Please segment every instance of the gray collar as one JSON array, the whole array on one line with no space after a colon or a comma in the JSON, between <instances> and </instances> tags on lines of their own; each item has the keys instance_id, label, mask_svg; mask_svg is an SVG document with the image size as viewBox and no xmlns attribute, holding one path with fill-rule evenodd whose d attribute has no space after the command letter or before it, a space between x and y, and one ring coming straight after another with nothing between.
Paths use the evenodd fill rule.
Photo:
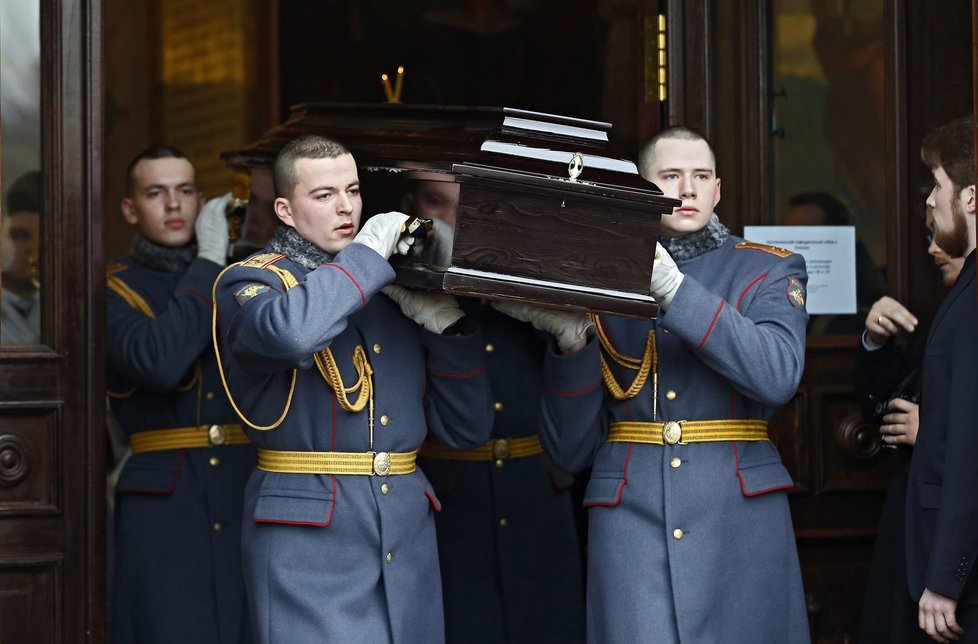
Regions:
<instances>
[{"instance_id":1,"label":"gray collar","mask_svg":"<svg viewBox=\"0 0 978 644\"><path fill-rule=\"evenodd\" d=\"M720 222L715 213L711 217L710 221L703 229L684 235L662 240L662 245L674 260L679 261L699 256L722 246L730 235L730 231Z\"/></svg>"},{"instance_id":2,"label":"gray collar","mask_svg":"<svg viewBox=\"0 0 978 644\"><path fill-rule=\"evenodd\" d=\"M308 269L313 270L332 261L335 257L304 238L293 227L280 223L276 227L275 233L269 241L267 249L272 252L279 253Z\"/></svg>"}]
</instances>

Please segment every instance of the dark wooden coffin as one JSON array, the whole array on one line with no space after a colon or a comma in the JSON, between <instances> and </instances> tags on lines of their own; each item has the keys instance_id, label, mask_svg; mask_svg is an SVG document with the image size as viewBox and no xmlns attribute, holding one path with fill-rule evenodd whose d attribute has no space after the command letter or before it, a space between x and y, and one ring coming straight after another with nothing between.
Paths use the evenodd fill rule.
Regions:
<instances>
[{"instance_id":1,"label":"dark wooden coffin","mask_svg":"<svg viewBox=\"0 0 978 644\"><path fill-rule=\"evenodd\" d=\"M451 181L460 184L458 209L451 254L435 262L429 254L393 259L400 284L492 299L528 300L544 306L653 318L658 310L648 291L661 216L680 204L640 177L633 163L617 155L607 143L611 124L506 108L419 106L392 104L304 104L294 107L289 119L249 147L221 155L232 168L266 168L284 143L303 133L319 133L337 139L352 150L360 170L365 214L400 209L413 180Z\"/></svg>"}]
</instances>

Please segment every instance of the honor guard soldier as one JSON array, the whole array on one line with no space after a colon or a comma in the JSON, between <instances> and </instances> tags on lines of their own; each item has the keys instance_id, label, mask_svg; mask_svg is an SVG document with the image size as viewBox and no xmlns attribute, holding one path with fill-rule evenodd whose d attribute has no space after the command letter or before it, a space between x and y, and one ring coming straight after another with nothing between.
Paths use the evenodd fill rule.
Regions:
<instances>
[{"instance_id":1,"label":"honor guard soldier","mask_svg":"<svg viewBox=\"0 0 978 644\"><path fill-rule=\"evenodd\" d=\"M713 151L702 136L681 126L661 132L642 148L640 172L683 205L662 219L663 244L658 246L649 290L660 306L658 319L643 321L601 316L596 325L602 350L600 370L608 393L603 411L594 395L551 396L553 405L598 417L589 433L572 434L557 425L558 462L572 471L592 466L584 502L589 509L587 592L587 641L597 643L658 642L797 643L810 641L798 559L786 493L793 483L767 433L767 418L794 395L803 371L807 317L805 306L806 268L800 255L736 238L712 213L720 195Z\"/></svg>"},{"instance_id":2,"label":"honor guard soldier","mask_svg":"<svg viewBox=\"0 0 978 644\"><path fill-rule=\"evenodd\" d=\"M389 285L395 274L387 260L393 252L406 253L413 238L401 236L409 217L395 212L371 216L358 233L362 204L355 158L341 144L320 136L304 135L284 145L274 161L275 212L281 222L264 252L228 268L215 285L221 356L229 394L258 449L258 466L247 485L243 534L245 577L258 642L439 642L445 640L434 517L441 505L414 459L426 435L457 448L472 448L488 440L493 412L484 365L483 340L451 296L441 293L420 293Z\"/></svg>"},{"instance_id":3,"label":"honor guard soldier","mask_svg":"<svg viewBox=\"0 0 978 644\"><path fill-rule=\"evenodd\" d=\"M129 438L131 454L118 479L115 523L117 536L111 614L112 644L237 643L251 641L240 557L240 527L244 487L256 458L223 390L211 342L212 286L226 260L228 241L224 209L228 196L206 202L197 190L193 165L178 149L162 146L148 149L136 157L127 170L127 197L122 200L122 214L137 230L130 255L109 263L107 283L107 340L111 410Z\"/></svg>"},{"instance_id":4,"label":"honor guard soldier","mask_svg":"<svg viewBox=\"0 0 978 644\"><path fill-rule=\"evenodd\" d=\"M593 326L585 315L546 310L520 303L485 302L475 298L462 298L461 307L478 322L485 339L485 356L494 403L495 420L490 441L473 449L454 449L430 437L421 449L420 461L444 506L435 518L444 595L447 643L572 643L584 641L584 586L581 551L570 488L574 478L552 465L540 440L540 425L553 419L542 411L542 388L573 389L567 382L597 359L597 342L584 343ZM404 204L406 212L435 221L437 248L450 250L458 198L458 183L420 180Z\"/></svg>"}]
</instances>

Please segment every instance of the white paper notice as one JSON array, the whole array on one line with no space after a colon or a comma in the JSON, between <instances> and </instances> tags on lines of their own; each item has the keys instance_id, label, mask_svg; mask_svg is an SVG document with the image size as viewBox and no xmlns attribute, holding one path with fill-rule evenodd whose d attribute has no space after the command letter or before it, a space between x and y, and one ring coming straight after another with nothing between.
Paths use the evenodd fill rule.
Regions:
<instances>
[{"instance_id":1,"label":"white paper notice","mask_svg":"<svg viewBox=\"0 0 978 644\"><path fill-rule=\"evenodd\" d=\"M781 247L802 255L806 261L808 277L806 308L809 314L855 314L857 309L856 302L855 232L854 226L744 226L744 236L747 240Z\"/></svg>"}]
</instances>

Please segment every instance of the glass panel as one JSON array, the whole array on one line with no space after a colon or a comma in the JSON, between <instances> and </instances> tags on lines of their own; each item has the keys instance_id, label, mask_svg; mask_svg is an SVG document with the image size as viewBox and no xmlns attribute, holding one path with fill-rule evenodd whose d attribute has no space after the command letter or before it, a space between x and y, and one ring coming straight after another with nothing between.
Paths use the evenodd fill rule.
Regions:
<instances>
[{"instance_id":1,"label":"glass panel","mask_svg":"<svg viewBox=\"0 0 978 644\"><path fill-rule=\"evenodd\" d=\"M855 225L856 312L848 314L814 315L808 331L813 334L861 333L865 316L872 303L884 293L886 256L885 211L884 0L774 0L772 21L773 155L773 201L776 223L786 225Z\"/></svg>"},{"instance_id":2,"label":"glass panel","mask_svg":"<svg viewBox=\"0 0 978 644\"><path fill-rule=\"evenodd\" d=\"M0 321L0 346L39 344L41 312L39 258L42 204L40 110L40 27L39 4L34 0L4 0L0 5L0 146L0 185L2 189L2 242L0 246L2 301L2 317Z\"/></svg>"}]
</instances>

